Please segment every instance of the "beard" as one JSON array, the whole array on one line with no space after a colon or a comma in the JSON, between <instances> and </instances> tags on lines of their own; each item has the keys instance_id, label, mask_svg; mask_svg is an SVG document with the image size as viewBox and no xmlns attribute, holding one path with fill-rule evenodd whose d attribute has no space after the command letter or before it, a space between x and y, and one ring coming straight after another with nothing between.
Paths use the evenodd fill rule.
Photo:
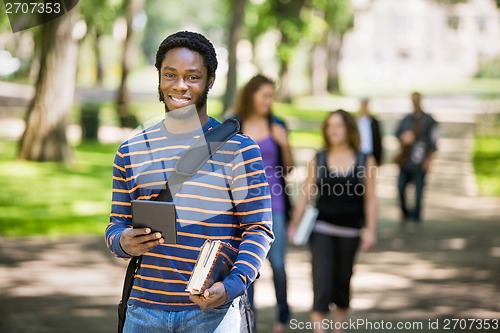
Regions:
<instances>
[{"instance_id":1,"label":"beard","mask_svg":"<svg viewBox=\"0 0 500 333\"><path fill-rule=\"evenodd\" d=\"M191 104L184 107L176 109L171 110L167 108L166 104L165 106L166 112L166 118L170 118L176 120L186 120L194 117L198 115L197 109L195 105Z\"/></svg>"},{"instance_id":2,"label":"beard","mask_svg":"<svg viewBox=\"0 0 500 333\"><path fill-rule=\"evenodd\" d=\"M181 112L177 113L174 117L172 114L172 118L177 119L185 119L191 116L191 112L193 111L195 112L200 110L204 107L205 107L207 102L209 89L208 81L208 79L205 87L202 93L195 102L195 104L193 104L197 107L192 109L190 108L194 105L190 105L184 108L178 109L179 110L184 110L185 109L190 111L188 112ZM165 99L169 97L168 96L164 96L161 91L159 87L158 88L160 97L160 101L164 103L165 105L165 112L167 113L171 113L176 110L169 109L166 103L165 104Z\"/></svg>"}]
</instances>

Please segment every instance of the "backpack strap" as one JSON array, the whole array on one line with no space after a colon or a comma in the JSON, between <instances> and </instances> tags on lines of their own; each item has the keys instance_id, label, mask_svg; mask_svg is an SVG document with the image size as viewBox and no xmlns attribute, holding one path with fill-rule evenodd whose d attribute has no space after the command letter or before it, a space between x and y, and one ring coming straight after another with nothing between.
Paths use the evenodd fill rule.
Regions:
<instances>
[{"instance_id":1,"label":"backpack strap","mask_svg":"<svg viewBox=\"0 0 500 333\"><path fill-rule=\"evenodd\" d=\"M367 171L366 166L368 154L358 151L356 159L355 175L354 176L359 184L364 184L364 179L365 181Z\"/></svg>"},{"instance_id":2,"label":"backpack strap","mask_svg":"<svg viewBox=\"0 0 500 333\"><path fill-rule=\"evenodd\" d=\"M196 141L176 163L174 172L168 180L163 188L155 199L157 201L163 201L172 202L174 197L180 190L184 182L198 172L205 163L234 135L240 132L240 123L231 117L215 128L207 132Z\"/></svg>"},{"instance_id":3,"label":"backpack strap","mask_svg":"<svg viewBox=\"0 0 500 333\"><path fill-rule=\"evenodd\" d=\"M327 168L326 154L326 150L322 150L316 154L316 174L317 180L321 179L326 177L325 173Z\"/></svg>"}]
</instances>

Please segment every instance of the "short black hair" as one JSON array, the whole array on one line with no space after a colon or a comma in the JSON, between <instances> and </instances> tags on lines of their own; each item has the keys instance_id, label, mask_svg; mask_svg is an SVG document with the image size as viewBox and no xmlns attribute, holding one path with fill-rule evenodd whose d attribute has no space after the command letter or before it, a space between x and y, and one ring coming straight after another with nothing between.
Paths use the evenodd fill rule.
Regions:
<instances>
[{"instance_id":1,"label":"short black hair","mask_svg":"<svg viewBox=\"0 0 500 333\"><path fill-rule=\"evenodd\" d=\"M181 31L170 35L164 39L160 45L156 54L156 59L155 66L159 73L159 79L160 75L161 65L167 52L172 49L177 48L186 48L198 53L202 56L205 65L207 69L208 78L215 77L215 73L218 65L215 49L213 45L206 37L199 33L187 31ZM160 101L163 101L163 97L160 91Z\"/></svg>"},{"instance_id":2,"label":"short black hair","mask_svg":"<svg viewBox=\"0 0 500 333\"><path fill-rule=\"evenodd\" d=\"M187 31L181 31L171 35L164 39L160 45L156 55L155 67L159 70L166 53L173 48L187 48L202 55L205 64L207 68L208 76L212 78L215 74L218 64L215 49L213 45L206 37L199 33Z\"/></svg>"}]
</instances>

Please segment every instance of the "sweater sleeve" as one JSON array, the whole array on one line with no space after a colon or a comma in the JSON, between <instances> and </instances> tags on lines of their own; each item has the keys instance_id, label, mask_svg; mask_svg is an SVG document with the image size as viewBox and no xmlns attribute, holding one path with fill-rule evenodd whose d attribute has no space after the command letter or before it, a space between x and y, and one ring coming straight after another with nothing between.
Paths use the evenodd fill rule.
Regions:
<instances>
[{"instance_id":1,"label":"sweater sleeve","mask_svg":"<svg viewBox=\"0 0 500 333\"><path fill-rule=\"evenodd\" d=\"M115 156L113 165L112 196L112 203L110 216L110 220L105 232L105 239L108 247L117 257L124 258L128 258L132 257L123 250L120 244L120 238L123 231L127 228L132 227L131 200L123 155L119 148Z\"/></svg>"},{"instance_id":2,"label":"sweater sleeve","mask_svg":"<svg viewBox=\"0 0 500 333\"><path fill-rule=\"evenodd\" d=\"M232 175L231 192L235 201L236 213L242 235L242 240L240 244L238 256L231 272L223 281L228 297L228 302L243 294L248 287L255 279L274 239L272 228L271 198L259 147L252 139L246 138L243 142L232 169Z\"/></svg>"}]
</instances>

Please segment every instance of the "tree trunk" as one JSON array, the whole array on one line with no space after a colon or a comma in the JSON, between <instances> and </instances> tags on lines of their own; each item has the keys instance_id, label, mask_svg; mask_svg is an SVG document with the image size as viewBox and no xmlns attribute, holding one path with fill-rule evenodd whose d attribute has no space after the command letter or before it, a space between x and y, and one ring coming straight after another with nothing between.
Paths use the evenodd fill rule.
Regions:
<instances>
[{"instance_id":1,"label":"tree trunk","mask_svg":"<svg viewBox=\"0 0 500 333\"><path fill-rule=\"evenodd\" d=\"M103 70L102 59L100 49L100 43L102 35L100 29L96 29L95 32L95 43L94 48L96 72L96 85L101 86L102 86L103 82Z\"/></svg>"},{"instance_id":2,"label":"tree trunk","mask_svg":"<svg viewBox=\"0 0 500 333\"><path fill-rule=\"evenodd\" d=\"M329 60L326 41L323 39L314 44L312 50L310 61L311 67L311 95L323 95L327 94L328 90L328 70L326 65Z\"/></svg>"},{"instance_id":3,"label":"tree trunk","mask_svg":"<svg viewBox=\"0 0 500 333\"><path fill-rule=\"evenodd\" d=\"M121 127L127 127L134 128L138 126L137 118L130 112L130 98L127 86L127 80L130 69L133 62L133 33L132 24L134 15L144 6L144 0L130 0L127 6L126 21L126 28L127 30L124 45L122 61L122 70L121 81L117 96L117 111L120 121Z\"/></svg>"},{"instance_id":4,"label":"tree trunk","mask_svg":"<svg viewBox=\"0 0 500 333\"><path fill-rule=\"evenodd\" d=\"M68 116L71 110L74 97L77 64L78 42L72 38L72 30L77 18L77 6L64 15L41 26L41 32L39 40L40 52L40 67L36 85L35 95L29 106L26 117L26 127L19 144L18 157L23 160L44 161L70 161L71 153L67 140L66 131Z\"/></svg>"},{"instance_id":5,"label":"tree trunk","mask_svg":"<svg viewBox=\"0 0 500 333\"><path fill-rule=\"evenodd\" d=\"M247 1L248 0L236 0L230 1L232 8L232 15L229 29L228 44L228 68L226 88L223 103L223 114L225 114L232 105L236 94L237 86L237 46L238 42L241 38L244 11Z\"/></svg>"},{"instance_id":6,"label":"tree trunk","mask_svg":"<svg viewBox=\"0 0 500 333\"><path fill-rule=\"evenodd\" d=\"M290 64L286 61L282 60L280 64L279 74L280 80L280 84L278 92L278 100L285 103L289 103L292 101L291 94L290 85L289 70L288 65Z\"/></svg>"},{"instance_id":7,"label":"tree trunk","mask_svg":"<svg viewBox=\"0 0 500 333\"><path fill-rule=\"evenodd\" d=\"M342 46L343 40L344 35L336 33L330 32L328 38L329 40L327 68L328 68L328 91L334 93L338 93L340 90L339 72L338 68L339 66Z\"/></svg>"}]
</instances>

